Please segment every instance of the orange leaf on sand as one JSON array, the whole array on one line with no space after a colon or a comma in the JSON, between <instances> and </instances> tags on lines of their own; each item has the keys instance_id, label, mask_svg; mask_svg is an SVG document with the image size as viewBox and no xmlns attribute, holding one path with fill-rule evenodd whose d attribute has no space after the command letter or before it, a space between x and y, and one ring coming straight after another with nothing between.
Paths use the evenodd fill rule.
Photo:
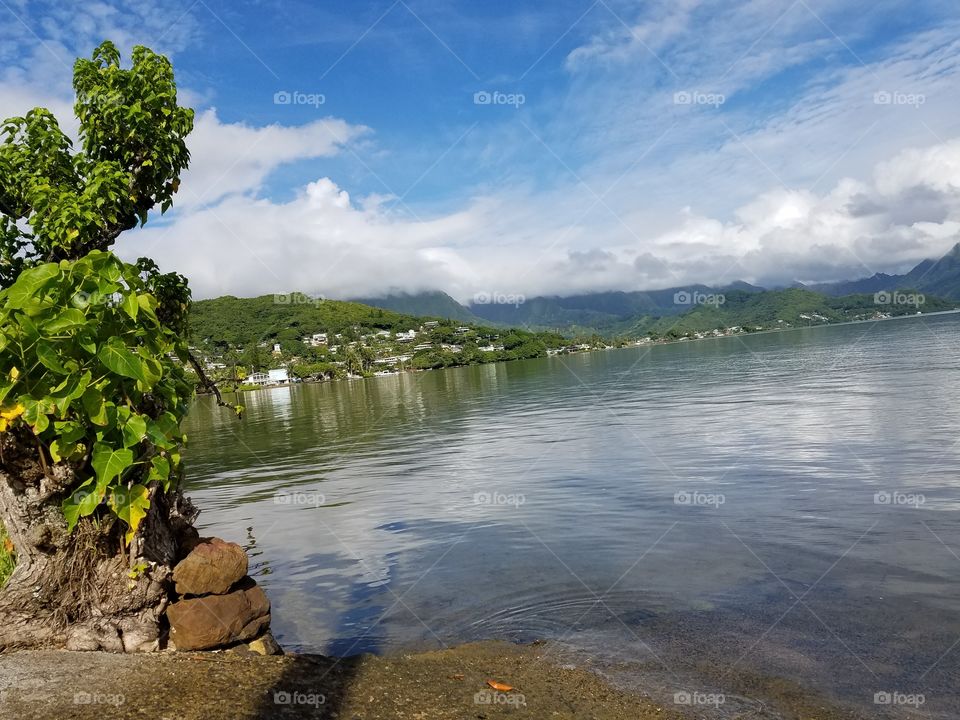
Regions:
<instances>
[{"instance_id":1,"label":"orange leaf on sand","mask_svg":"<svg viewBox=\"0 0 960 720\"><path fill-rule=\"evenodd\" d=\"M4 548L6 552L11 553L13 552L15 548L13 542L7 537L4 541Z\"/></svg>"},{"instance_id":2,"label":"orange leaf on sand","mask_svg":"<svg viewBox=\"0 0 960 720\"><path fill-rule=\"evenodd\" d=\"M487 680L487 685L495 690L503 692L509 692L513 690L513 686L512 686L495 681L491 680Z\"/></svg>"}]
</instances>

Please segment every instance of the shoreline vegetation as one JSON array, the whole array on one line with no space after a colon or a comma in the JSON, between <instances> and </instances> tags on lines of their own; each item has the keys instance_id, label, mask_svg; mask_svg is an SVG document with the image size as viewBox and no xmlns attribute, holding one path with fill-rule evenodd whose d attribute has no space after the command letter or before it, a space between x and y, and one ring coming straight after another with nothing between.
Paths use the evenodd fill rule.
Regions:
<instances>
[{"instance_id":1,"label":"shoreline vegetation","mask_svg":"<svg viewBox=\"0 0 960 720\"><path fill-rule=\"evenodd\" d=\"M318 300L299 294L244 299L229 297L197 302L191 316L192 350L202 357L207 376L216 383L221 392L242 392L290 384L360 379L404 373L614 349L679 343L950 313L960 311L954 302L920 296L924 309L918 303L877 307L874 296L858 295L830 298L802 289L739 294L729 306L696 307L679 316L645 320L637 325L642 332L605 336L596 332L571 336L556 330L483 326L449 319L411 316L353 302ZM210 392L201 384L197 390L202 394Z\"/></svg>"}]
</instances>

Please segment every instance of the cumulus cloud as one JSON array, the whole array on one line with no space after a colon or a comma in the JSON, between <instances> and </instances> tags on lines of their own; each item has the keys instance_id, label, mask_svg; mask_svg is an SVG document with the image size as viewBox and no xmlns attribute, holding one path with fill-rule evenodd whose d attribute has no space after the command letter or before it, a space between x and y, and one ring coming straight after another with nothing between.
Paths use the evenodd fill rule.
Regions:
<instances>
[{"instance_id":1,"label":"cumulus cloud","mask_svg":"<svg viewBox=\"0 0 960 720\"><path fill-rule=\"evenodd\" d=\"M178 199L178 206L187 207L202 203L212 203L230 194L257 190L270 173L282 165L297 160L309 160L335 155L345 146L366 133L369 129L334 118L324 118L299 126L283 126L278 124L256 127L243 123L224 123L218 117L215 109L207 109L196 117L194 130L190 137L191 165L181 180L184 192Z\"/></svg>"},{"instance_id":2,"label":"cumulus cloud","mask_svg":"<svg viewBox=\"0 0 960 720\"><path fill-rule=\"evenodd\" d=\"M790 5L762 0L732 4L706 0L636 4L611 1L591 13L595 31L565 57L565 83L497 123L480 123L456 148L441 139L406 150L401 139L364 157L360 173L376 176L382 155L397 165L414 158L421 189L448 163L477 170L476 183L438 189L436 206L395 196L357 193L343 162L333 172L323 160L348 153L376 131L340 118L324 118L299 126L228 121L212 106L205 87L183 92L201 106L190 144L193 159L171 215L121 239L118 250L128 258L146 254L190 277L197 298L303 290L336 298L441 289L464 301L477 293L568 294L598 290L654 289L696 282L722 284L741 279L760 284L834 280L904 270L921 259L942 254L960 238L960 148L956 83L960 75L960 25L946 22L928 31L899 37L866 64L825 28L853 22L855 35L870 18L844 17L824 0ZM195 40L198 31L189 11L181 23L170 20L191 6L171 0L154 0L128 17L113 3L90 3L77 13L77 38L56 23L65 10L52 8L36 42L9 25L1 29L0 115L18 114L39 103L70 117L69 63L102 36L118 37L123 45L141 41L175 54ZM288 201L271 200L266 189L279 168L314 161L313 181ZM679 105L673 99L678 89L720 93L727 99L722 107ZM803 82L783 82L777 77L793 71Z\"/></svg>"},{"instance_id":3,"label":"cumulus cloud","mask_svg":"<svg viewBox=\"0 0 960 720\"><path fill-rule=\"evenodd\" d=\"M594 290L656 288L695 282L723 284L741 279L762 284L817 281L865 276L878 269L903 270L925 255L940 255L960 239L960 140L921 149L908 149L879 164L874 180L844 179L824 194L780 188L761 194L736 210L730 220L699 215L687 208L668 231L636 236L611 219L603 231L611 244L581 251L549 240L565 231L542 216L527 216L504 204L478 200L459 212L417 220L389 211L384 204L357 202L327 177L308 185L299 197L286 204L235 197L185 215L172 226L150 229L126 239L122 248L131 255L147 252L163 259L167 266L188 272L199 297L230 293L255 294L300 290L339 298L376 295L384 292L444 289L463 301L482 291L561 295ZM937 187L940 217L905 210L906 199L921 197L931 187ZM496 239L505 234L543 238L538 242L504 245ZM939 158L927 174L917 171L924 157ZM518 219L536 225L517 226ZM513 198L519 206L528 199Z\"/></svg>"}]
</instances>

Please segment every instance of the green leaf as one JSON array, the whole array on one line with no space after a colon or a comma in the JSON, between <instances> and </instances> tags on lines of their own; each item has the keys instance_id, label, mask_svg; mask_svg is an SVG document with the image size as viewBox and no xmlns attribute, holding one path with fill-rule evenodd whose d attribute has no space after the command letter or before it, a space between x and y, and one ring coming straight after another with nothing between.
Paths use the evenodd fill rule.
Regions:
<instances>
[{"instance_id":1,"label":"green leaf","mask_svg":"<svg viewBox=\"0 0 960 720\"><path fill-rule=\"evenodd\" d=\"M89 387L84 392L81 398L82 404L91 422L96 425L103 426L107 424L108 420L105 404L105 399L102 393L97 389L93 387Z\"/></svg>"},{"instance_id":2,"label":"green leaf","mask_svg":"<svg viewBox=\"0 0 960 720\"><path fill-rule=\"evenodd\" d=\"M93 447L91 464L97 476L99 488L104 488L133 464L134 458L133 452L128 449L114 449L102 442L96 442Z\"/></svg>"},{"instance_id":3,"label":"green leaf","mask_svg":"<svg viewBox=\"0 0 960 720\"><path fill-rule=\"evenodd\" d=\"M92 478L78 487L71 496L63 501L62 508L68 527L68 532L73 530L80 518L91 514L103 499L104 491L91 487Z\"/></svg>"},{"instance_id":4,"label":"green leaf","mask_svg":"<svg viewBox=\"0 0 960 720\"><path fill-rule=\"evenodd\" d=\"M112 488L108 500L110 506L121 520L127 523L129 529L124 539L128 545L133 538L150 505L149 490L141 484L135 484L128 488Z\"/></svg>"},{"instance_id":5,"label":"green leaf","mask_svg":"<svg viewBox=\"0 0 960 720\"><path fill-rule=\"evenodd\" d=\"M150 388L158 382L162 376L163 371L160 362L150 355L148 351L142 347L138 349L138 353L141 357L143 361L143 370L145 378L145 382L146 388Z\"/></svg>"},{"instance_id":6,"label":"green leaf","mask_svg":"<svg viewBox=\"0 0 960 720\"><path fill-rule=\"evenodd\" d=\"M17 384L17 380L13 380L7 383L0 383L0 403L2 403L13 388Z\"/></svg>"},{"instance_id":7,"label":"green leaf","mask_svg":"<svg viewBox=\"0 0 960 720\"><path fill-rule=\"evenodd\" d=\"M166 412L156 420L149 422L147 431L150 438L153 443L161 447L169 447L172 441L180 437L180 430L179 425L175 417L170 412Z\"/></svg>"},{"instance_id":8,"label":"green leaf","mask_svg":"<svg viewBox=\"0 0 960 720\"><path fill-rule=\"evenodd\" d=\"M89 385L91 378L91 372L85 371L82 375L72 374L68 376L55 388L50 392L49 397L55 402L59 409L62 418L74 399L81 397Z\"/></svg>"},{"instance_id":9,"label":"green leaf","mask_svg":"<svg viewBox=\"0 0 960 720\"><path fill-rule=\"evenodd\" d=\"M165 482L168 480L170 473L170 463L165 457L159 456L154 456L151 461L151 468L147 480Z\"/></svg>"},{"instance_id":10,"label":"green leaf","mask_svg":"<svg viewBox=\"0 0 960 720\"><path fill-rule=\"evenodd\" d=\"M150 294L145 293L137 295L137 301L140 308L144 311L152 315L154 314L158 306L158 302L154 296Z\"/></svg>"},{"instance_id":11,"label":"green leaf","mask_svg":"<svg viewBox=\"0 0 960 720\"><path fill-rule=\"evenodd\" d=\"M72 460L82 457L86 447L82 444L74 442L65 442L63 438L59 438L50 443L49 450L54 462L59 462L64 459Z\"/></svg>"},{"instance_id":12,"label":"green leaf","mask_svg":"<svg viewBox=\"0 0 960 720\"><path fill-rule=\"evenodd\" d=\"M131 291L124 296L121 305L122 309L130 316L130 318L135 320L137 316L139 308L138 299L136 293Z\"/></svg>"},{"instance_id":13,"label":"green leaf","mask_svg":"<svg viewBox=\"0 0 960 720\"><path fill-rule=\"evenodd\" d=\"M30 269L21 273L17 280L6 292L6 303L8 307L15 309L22 308L31 301L36 293L45 286L48 281L60 273L59 265L52 263L46 263Z\"/></svg>"},{"instance_id":14,"label":"green leaf","mask_svg":"<svg viewBox=\"0 0 960 720\"><path fill-rule=\"evenodd\" d=\"M146 434L146 420L141 415L132 415L123 427L123 437L124 447L130 447L140 442Z\"/></svg>"},{"instance_id":15,"label":"green leaf","mask_svg":"<svg viewBox=\"0 0 960 720\"><path fill-rule=\"evenodd\" d=\"M69 372L61 363L58 355L56 351L50 344L43 340L39 340L36 344L35 350L39 361L47 368L59 374L68 374Z\"/></svg>"},{"instance_id":16,"label":"green leaf","mask_svg":"<svg viewBox=\"0 0 960 720\"><path fill-rule=\"evenodd\" d=\"M84 325L87 323L86 317L82 311L75 308L68 308L52 319L48 321L41 326L43 331L49 334L55 334Z\"/></svg>"},{"instance_id":17,"label":"green leaf","mask_svg":"<svg viewBox=\"0 0 960 720\"><path fill-rule=\"evenodd\" d=\"M98 353L98 357L105 366L112 371L122 376L132 378L145 383L146 379L142 360L135 353L131 352L119 338L113 337L108 340Z\"/></svg>"},{"instance_id":18,"label":"green leaf","mask_svg":"<svg viewBox=\"0 0 960 720\"><path fill-rule=\"evenodd\" d=\"M49 417L45 414L39 414L36 419L33 428L34 433L38 435L46 430L49 426Z\"/></svg>"},{"instance_id":19,"label":"green leaf","mask_svg":"<svg viewBox=\"0 0 960 720\"><path fill-rule=\"evenodd\" d=\"M62 443L74 443L83 438L86 433L85 427L77 421L71 420L70 421L56 422L55 428Z\"/></svg>"}]
</instances>

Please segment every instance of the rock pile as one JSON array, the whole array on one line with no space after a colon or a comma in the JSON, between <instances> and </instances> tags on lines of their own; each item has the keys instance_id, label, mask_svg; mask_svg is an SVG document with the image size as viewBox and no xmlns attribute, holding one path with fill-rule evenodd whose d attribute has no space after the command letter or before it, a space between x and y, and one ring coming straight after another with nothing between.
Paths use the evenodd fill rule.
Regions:
<instances>
[{"instance_id":1,"label":"rock pile","mask_svg":"<svg viewBox=\"0 0 960 720\"><path fill-rule=\"evenodd\" d=\"M183 559L175 566L172 577L177 599L167 607L166 614L170 627L168 646L180 650L205 650L221 648L244 648L260 654L279 654L281 650L270 633L270 603L263 590L248 575L248 557L239 545L216 538L199 538Z\"/></svg>"}]
</instances>

